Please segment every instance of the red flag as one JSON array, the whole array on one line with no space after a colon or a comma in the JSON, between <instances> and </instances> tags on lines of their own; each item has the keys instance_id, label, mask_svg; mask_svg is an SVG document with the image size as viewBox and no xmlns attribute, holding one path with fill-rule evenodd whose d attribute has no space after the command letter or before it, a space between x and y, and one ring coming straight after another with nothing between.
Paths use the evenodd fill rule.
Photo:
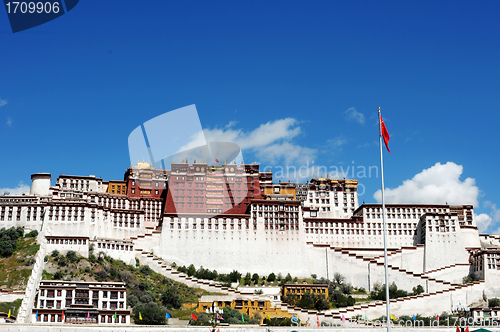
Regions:
<instances>
[{"instance_id":1,"label":"red flag","mask_svg":"<svg viewBox=\"0 0 500 332\"><path fill-rule=\"evenodd\" d=\"M456 331L457 332L461 332L457 324Z\"/></svg>"},{"instance_id":2,"label":"red flag","mask_svg":"<svg viewBox=\"0 0 500 332\"><path fill-rule=\"evenodd\" d=\"M317 326L320 327L319 316L317 316Z\"/></svg>"},{"instance_id":3,"label":"red flag","mask_svg":"<svg viewBox=\"0 0 500 332\"><path fill-rule=\"evenodd\" d=\"M216 157L215 159L216 163L219 163L219 161Z\"/></svg>"},{"instance_id":4,"label":"red flag","mask_svg":"<svg viewBox=\"0 0 500 332\"><path fill-rule=\"evenodd\" d=\"M436 320L439 321L439 315L437 315Z\"/></svg>"},{"instance_id":5,"label":"red flag","mask_svg":"<svg viewBox=\"0 0 500 332\"><path fill-rule=\"evenodd\" d=\"M468 325L465 330L465 332L469 332L469 330Z\"/></svg>"},{"instance_id":6,"label":"red flag","mask_svg":"<svg viewBox=\"0 0 500 332\"><path fill-rule=\"evenodd\" d=\"M196 320L197 320L198 317L192 313L191 314L191 319Z\"/></svg>"},{"instance_id":7,"label":"red flag","mask_svg":"<svg viewBox=\"0 0 500 332\"><path fill-rule=\"evenodd\" d=\"M64 311L62 311L62 322L64 322Z\"/></svg>"},{"instance_id":8,"label":"red flag","mask_svg":"<svg viewBox=\"0 0 500 332\"><path fill-rule=\"evenodd\" d=\"M384 141L386 147L389 152L390 154L391 152L389 148L388 149L388 144L390 137L389 135L386 127L382 118L380 114L381 130Z\"/></svg>"}]
</instances>

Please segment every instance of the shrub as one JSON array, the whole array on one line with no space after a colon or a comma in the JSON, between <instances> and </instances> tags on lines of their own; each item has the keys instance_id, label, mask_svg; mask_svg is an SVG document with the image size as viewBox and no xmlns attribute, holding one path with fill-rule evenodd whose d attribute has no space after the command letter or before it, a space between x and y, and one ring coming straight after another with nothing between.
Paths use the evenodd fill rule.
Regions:
<instances>
[{"instance_id":1,"label":"shrub","mask_svg":"<svg viewBox=\"0 0 500 332\"><path fill-rule=\"evenodd\" d=\"M492 308L495 307L495 308L500 306L500 299L496 298L491 298L493 299L489 299L488 303L488 307Z\"/></svg>"},{"instance_id":2,"label":"shrub","mask_svg":"<svg viewBox=\"0 0 500 332\"><path fill-rule=\"evenodd\" d=\"M58 266L63 267L65 267L67 264L67 259L63 256L61 256L58 260Z\"/></svg>"},{"instance_id":3,"label":"shrub","mask_svg":"<svg viewBox=\"0 0 500 332\"><path fill-rule=\"evenodd\" d=\"M103 281L107 280L108 276L108 274L105 270L101 270L95 273L95 275L97 280L99 281Z\"/></svg>"},{"instance_id":4,"label":"shrub","mask_svg":"<svg viewBox=\"0 0 500 332\"><path fill-rule=\"evenodd\" d=\"M144 265L142 266L141 266L139 270L140 272L141 273L145 275L150 275L152 271L148 265Z\"/></svg>"},{"instance_id":5,"label":"shrub","mask_svg":"<svg viewBox=\"0 0 500 332\"><path fill-rule=\"evenodd\" d=\"M18 238L22 236L24 231L25 230L21 227L16 228L12 227L9 229L2 228L0 231L0 257L10 257L13 253L17 246L17 242Z\"/></svg>"},{"instance_id":6,"label":"shrub","mask_svg":"<svg viewBox=\"0 0 500 332\"><path fill-rule=\"evenodd\" d=\"M191 277L191 276L195 275L196 271L196 269L192 263L188 268L187 271L187 275Z\"/></svg>"},{"instance_id":7,"label":"shrub","mask_svg":"<svg viewBox=\"0 0 500 332\"><path fill-rule=\"evenodd\" d=\"M413 287L412 292L413 290L413 295L418 295L424 293L425 290L424 290L423 286L419 285L415 287Z\"/></svg>"},{"instance_id":8,"label":"shrub","mask_svg":"<svg viewBox=\"0 0 500 332\"><path fill-rule=\"evenodd\" d=\"M165 310L160 308L156 306L148 307L143 306L135 308L134 323L141 325L166 325L166 319ZM141 313L142 320L139 319L139 313Z\"/></svg>"},{"instance_id":9,"label":"shrub","mask_svg":"<svg viewBox=\"0 0 500 332\"><path fill-rule=\"evenodd\" d=\"M32 230L32 231L26 234L25 237L37 237L38 235L38 231L36 230Z\"/></svg>"},{"instance_id":10,"label":"shrub","mask_svg":"<svg viewBox=\"0 0 500 332\"><path fill-rule=\"evenodd\" d=\"M58 250L53 250L51 254L52 257L56 257L60 255L58 254L60 254Z\"/></svg>"},{"instance_id":11,"label":"shrub","mask_svg":"<svg viewBox=\"0 0 500 332\"><path fill-rule=\"evenodd\" d=\"M251 281L251 274L249 273L248 272L245 276L244 281L244 285L250 285Z\"/></svg>"},{"instance_id":12,"label":"shrub","mask_svg":"<svg viewBox=\"0 0 500 332\"><path fill-rule=\"evenodd\" d=\"M138 286L140 290L144 291L149 289L150 285L146 282L141 280Z\"/></svg>"},{"instance_id":13,"label":"shrub","mask_svg":"<svg viewBox=\"0 0 500 332\"><path fill-rule=\"evenodd\" d=\"M134 308L139 301L139 299L133 294L131 294L127 296L127 305L133 308Z\"/></svg>"},{"instance_id":14,"label":"shrub","mask_svg":"<svg viewBox=\"0 0 500 332\"><path fill-rule=\"evenodd\" d=\"M118 274L119 279L124 282L128 285L134 281L135 279L134 275L129 271L120 271Z\"/></svg>"},{"instance_id":15,"label":"shrub","mask_svg":"<svg viewBox=\"0 0 500 332\"><path fill-rule=\"evenodd\" d=\"M142 295L141 295L139 299L143 304L147 304L151 302L154 302L154 295L148 292L146 292Z\"/></svg>"},{"instance_id":16,"label":"shrub","mask_svg":"<svg viewBox=\"0 0 500 332\"><path fill-rule=\"evenodd\" d=\"M233 270L228 276L229 277L229 281L231 282L235 282L239 281L241 277L241 272L240 274L237 270Z\"/></svg>"},{"instance_id":17,"label":"shrub","mask_svg":"<svg viewBox=\"0 0 500 332\"><path fill-rule=\"evenodd\" d=\"M176 291L173 287L169 287L166 291L163 292L161 296L161 300L162 304L168 308L172 308L179 309L182 305L181 299Z\"/></svg>"},{"instance_id":18,"label":"shrub","mask_svg":"<svg viewBox=\"0 0 500 332\"><path fill-rule=\"evenodd\" d=\"M58 271L53 275L53 279L56 280L62 280L64 276L62 272L60 271Z\"/></svg>"},{"instance_id":19,"label":"shrub","mask_svg":"<svg viewBox=\"0 0 500 332\"><path fill-rule=\"evenodd\" d=\"M36 261L35 258L31 257L33 258L29 258L25 264L26 266L30 266L35 264Z\"/></svg>"},{"instance_id":20,"label":"shrub","mask_svg":"<svg viewBox=\"0 0 500 332\"><path fill-rule=\"evenodd\" d=\"M79 261L79 259L76 252L71 250L67 252L66 255L67 260L72 263L75 263Z\"/></svg>"}]
</instances>

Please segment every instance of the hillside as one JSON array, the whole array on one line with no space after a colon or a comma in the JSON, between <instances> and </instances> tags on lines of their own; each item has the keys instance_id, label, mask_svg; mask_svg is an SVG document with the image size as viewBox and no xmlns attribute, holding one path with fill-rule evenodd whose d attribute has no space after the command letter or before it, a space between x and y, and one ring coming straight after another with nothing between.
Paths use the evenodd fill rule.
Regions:
<instances>
[{"instance_id":1,"label":"hillside","mask_svg":"<svg viewBox=\"0 0 500 332\"><path fill-rule=\"evenodd\" d=\"M63 255L56 251L51 252L45 257L46 265L42 279L51 280L90 281L109 282L125 282L128 291L127 298L127 307L133 309L132 316L137 323L144 323L145 317L145 312L152 312L163 319L167 311L172 317L189 319L193 306L201 296L209 293L203 290L192 288L156 273L147 266L140 266L138 260L135 266L129 265L120 260L116 260L101 252L94 254L92 249L88 259L71 251ZM139 310L142 314L143 320L139 322L138 317Z\"/></svg>"},{"instance_id":2,"label":"hillside","mask_svg":"<svg viewBox=\"0 0 500 332\"><path fill-rule=\"evenodd\" d=\"M34 257L39 249L40 245L36 243L36 231L28 234L23 239L22 235L24 231L20 226L18 229L13 228L7 229L2 228L0 231L1 252L0 263L0 288L7 290L20 290L24 291L26 287L28 279L31 274L35 261Z\"/></svg>"}]
</instances>

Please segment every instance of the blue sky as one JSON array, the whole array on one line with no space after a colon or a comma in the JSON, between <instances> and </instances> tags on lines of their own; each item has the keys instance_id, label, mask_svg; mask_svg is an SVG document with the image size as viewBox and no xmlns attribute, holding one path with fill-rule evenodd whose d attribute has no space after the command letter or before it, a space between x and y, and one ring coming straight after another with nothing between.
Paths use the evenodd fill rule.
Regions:
<instances>
[{"instance_id":1,"label":"blue sky","mask_svg":"<svg viewBox=\"0 0 500 332\"><path fill-rule=\"evenodd\" d=\"M0 187L14 192L20 184L29 185L32 172L51 172L54 181L58 174L97 175L106 179L121 179L130 163L127 142L130 132L145 121L168 111L195 103L207 137L231 140L241 145L246 162L257 161L277 172L280 166L309 167L305 177L312 176L312 165L325 167L333 174L355 166L355 176L364 187L359 201L375 202L374 193L380 188L380 177L357 172L379 164L377 109L379 105L391 136L391 154L385 153L385 175L389 198L394 201L475 204L481 230L496 232L500 225L497 165L499 161L497 123L499 119L500 53L500 3L492 1L421 1L417 2L385 1L232 1L81 1L71 12L41 26L12 34L5 10L0 10L1 69L0 90L0 133L2 152ZM288 173L282 179L305 179Z\"/></svg>"}]
</instances>

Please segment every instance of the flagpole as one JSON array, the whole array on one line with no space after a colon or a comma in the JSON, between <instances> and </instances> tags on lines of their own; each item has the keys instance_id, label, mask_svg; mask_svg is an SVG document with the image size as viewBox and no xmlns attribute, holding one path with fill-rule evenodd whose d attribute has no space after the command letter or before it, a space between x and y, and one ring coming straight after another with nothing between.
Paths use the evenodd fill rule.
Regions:
<instances>
[{"instance_id":1,"label":"flagpole","mask_svg":"<svg viewBox=\"0 0 500 332\"><path fill-rule=\"evenodd\" d=\"M382 203L383 229L384 235L383 234L384 244L384 261L385 273L386 295L386 303L387 325L387 332L391 331L390 299L389 294L388 264L387 251L387 242L386 217L385 208L384 185L383 157L382 136L382 128L380 107L378 108L379 122L379 138L380 152L381 174L381 181Z\"/></svg>"}]
</instances>

